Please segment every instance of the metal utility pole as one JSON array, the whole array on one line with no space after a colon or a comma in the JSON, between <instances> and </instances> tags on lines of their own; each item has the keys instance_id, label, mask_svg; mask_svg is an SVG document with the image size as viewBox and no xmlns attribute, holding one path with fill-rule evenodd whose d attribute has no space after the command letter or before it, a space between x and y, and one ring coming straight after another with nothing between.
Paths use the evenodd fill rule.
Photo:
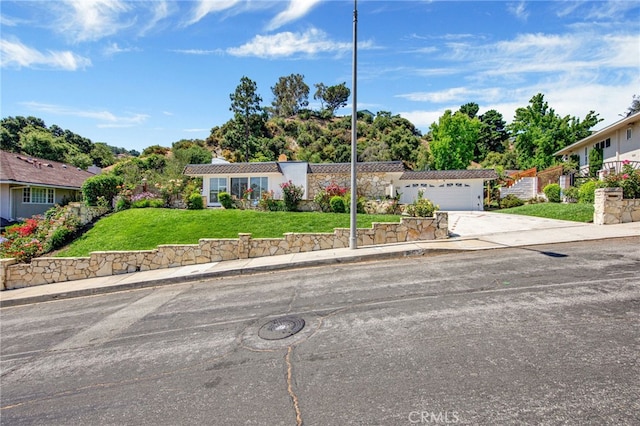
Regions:
<instances>
[{"instance_id":1,"label":"metal utility pole","mask_svg":"<svg viewBox=\"0 0 640 426\"><path fill-rule=\"evenodd\" d=\"M353 95L352 102L351 160L351 186L350 231L350 238L349 245L350 249L357 249L357 179L356 174L357 152L357 21L358 17L357 10L357 0L354 0L353 25L353 58L352 81L352 91Z\"/></svg>"}]
</instances>

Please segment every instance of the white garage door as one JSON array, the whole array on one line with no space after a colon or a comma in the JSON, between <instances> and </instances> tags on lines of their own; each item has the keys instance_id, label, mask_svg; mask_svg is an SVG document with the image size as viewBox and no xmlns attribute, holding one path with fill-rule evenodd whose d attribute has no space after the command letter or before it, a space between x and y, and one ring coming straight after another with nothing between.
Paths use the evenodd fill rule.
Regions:
<instances>
[{"instance_id":1,"label":"white garage door","mask_svg":"<svg viewBox=\"0 0 640 426\"><path fill-rule=\"evenodd\" d=\"M419 191L423 191L423 197L428 199L439 206L441 210L482 210L482 199L478 199L479 193L475 193L473 185L466 182L448 182L429 183L408 183L404 185L401 190L402 194L401 203L411 203L416 199Z\"/></svg>"}]
</instances>

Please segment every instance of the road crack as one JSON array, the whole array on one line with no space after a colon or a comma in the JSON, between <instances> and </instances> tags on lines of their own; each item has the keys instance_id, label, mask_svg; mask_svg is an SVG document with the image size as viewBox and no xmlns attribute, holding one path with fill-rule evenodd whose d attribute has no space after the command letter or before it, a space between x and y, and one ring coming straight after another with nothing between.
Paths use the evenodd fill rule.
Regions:
<instances>
[{"instance_id":1,"label":"road crack","mask_svg":"<svg viewBox=\"0 0 640 426\"><path fill-rule=\"evenodd\" d=\"M303 424L302 416L299 404L299 401L297 396L293 389L293 368L291 360L291 355L293 351L293 346L289 346L285 357L285 361L287 368L287 390L289 395L292 400L296 416L296 426L302 426Z\"/></svg>"}]
</instances>

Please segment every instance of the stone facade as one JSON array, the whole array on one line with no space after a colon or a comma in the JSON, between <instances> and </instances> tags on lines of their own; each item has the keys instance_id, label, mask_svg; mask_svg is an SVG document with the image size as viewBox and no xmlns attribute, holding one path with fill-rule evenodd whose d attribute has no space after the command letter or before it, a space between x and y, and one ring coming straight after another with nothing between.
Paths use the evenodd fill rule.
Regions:
<instances>
[{"instance_id":1,"label":"stone facade","mask_svg":"<svg viewBox=\"0 0 640 426\"><path fill-rule=\"evenodd\" d=\"M623 192L622 188L600 188L595 190L594 217L594 224L600 225L615 224L633 222L640 222L640 199L623 199Z\"/></svg>"},{"instance_id":2,"label":"stone facade","mask_svg":"<svg viewBox=\"0 0 640 426\"><path fill-rule=\"evenodd\" d=\"M162 245L153 250L135 251L92 252L89 257L75 258L65 258L43 257L33 259L30 264L16 264L14 259L0 259L0 277L3 290L67 281L98 277L229 260L287 254L349 247L350 229L337 228L333 233L300 234L296 233L286 233L283 238L255 239L249 234L239 234L238 239L201 239L198 244L182 245ZM374 223L370 229L358 229L357 236L359 246L448 238L448 214L444 212L436 212L433 218L419 218L403 217L399 223Z\"/></svg>"},{"instance_id":3,"label":"stone facade","mask_svg":"<svg viewBox=\"0 0 640 426\"><path fill-rule=\"evenodd\" d=\"M369 198L384 198L389 192L389 188L392 183L389 179L387 173L379 172L359 172L356 176L357 186L359 194L365 194ZM333 183L349 188L351 183L350 181L351 177L349 173L314 173L307 176L308 182L307 195L307 199L312 200L318 192L327 186Z\"/></svg>"}]
</instances>

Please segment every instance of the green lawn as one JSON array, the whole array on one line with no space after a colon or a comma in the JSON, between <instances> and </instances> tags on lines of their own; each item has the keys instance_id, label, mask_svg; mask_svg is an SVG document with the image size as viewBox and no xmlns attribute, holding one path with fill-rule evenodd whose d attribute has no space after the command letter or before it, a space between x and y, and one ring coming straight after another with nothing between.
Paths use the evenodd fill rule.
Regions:
<instances>
[{"instance_id":1,"label":"green lawn","mask_svg":"<svg viewBox=\"0 0 640 426\"><path fill-rule=\"evenodd\" d=\"M500 213L515 214L548 218L580 222L590 222L593 220L594 208L593 204L577 203L540 203L536 204L531 204L508 209L496 210L494 211Z\"/></svg>"},{"instance_id":2,"label":"green lawn","mask_svg":"<svg viewBox=\"0 0 640 426\"><path fill-rule=\"evenodd\" d=\"M72 257L87 256L93 251L134 250L152 249L161 244L196 244L200 238L237 238L238 233L251 233L254 238L268 238L281 237L287 232L309 233L332 232L334 228L350 228L350 214L316 213L265 212L249 210L185 210L144 208L125 210L100 219L91 229L55 255L59 257ZM373 222L400 222L400 215L370 215L358 214L357 219L357 228L370 228Z\"/></svg>"}]
</instances>

